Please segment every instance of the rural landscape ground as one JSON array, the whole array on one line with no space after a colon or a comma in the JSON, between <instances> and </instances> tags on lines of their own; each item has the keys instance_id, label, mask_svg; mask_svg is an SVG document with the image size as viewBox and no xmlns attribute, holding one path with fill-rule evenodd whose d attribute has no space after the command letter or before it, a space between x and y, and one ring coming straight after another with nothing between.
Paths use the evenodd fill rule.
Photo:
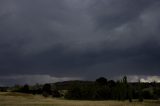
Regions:
<instances>
[{"instance_id":1,"label":"rural landscape ground","mask_svg":"<svg viewBox=\"0 0 160 106\"><path fill-rule=\"evenodd\" d=\"M130 103L127 101L87 101L71 100L66 100L62 98L60 99L52 98L50 97L46 98L39 95L24 94L20 93L7 92L5 93L0 93L0 106L158 106L160 105L160 101L158 100L155 101L151 100L145 100L145 101L141 103L136 101L136 99L134 102Z\"/></svg>"}]
</instances>

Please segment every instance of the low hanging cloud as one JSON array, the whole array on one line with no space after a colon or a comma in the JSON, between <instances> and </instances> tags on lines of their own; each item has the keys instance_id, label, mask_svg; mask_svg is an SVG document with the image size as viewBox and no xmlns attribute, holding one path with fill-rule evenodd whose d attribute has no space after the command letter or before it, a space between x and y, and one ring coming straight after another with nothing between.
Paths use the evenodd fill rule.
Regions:
<instances>
[{"instance_id":1,"label":"low hanging cloud","mask_svg":"<svg viewBox=\"0 0 160 106\"><path fill-rule=\"evenodd\" d=\"M152 76L146 75L148 76L142 75L129 75L128 77L128 81L131 82L138 82L139 81L145 83L158 82L159 84L160 80L160 76Z\"/></svg>"},{"instance_id":2,"label":"low hanging cloud","mask_svg":"<svg viewBox=\"0 0 160 106\"><path fill-rule=\"evenodd\" d=\"M143 82L156 82L160 83L160 76L147 76L145 77L140 79L142 83Z\"/></svg>"},{"instance_id":3,"label":"low hanging cloud","mask_svg":"<svg viewBox=\"0 0 160 106\"><path fill-rule=\"evenodd\" d=\"M16 84L25 85L23 84L28 84L33 85L37 83L42 84L48 83L52 83L64 81L75 80L82 80L82 78L70 77L56 77L48 75L13 75L11 76L4 76L0 77L1 83L0 81L0 86L10 86Z\"/></svg>"}]
</instances>

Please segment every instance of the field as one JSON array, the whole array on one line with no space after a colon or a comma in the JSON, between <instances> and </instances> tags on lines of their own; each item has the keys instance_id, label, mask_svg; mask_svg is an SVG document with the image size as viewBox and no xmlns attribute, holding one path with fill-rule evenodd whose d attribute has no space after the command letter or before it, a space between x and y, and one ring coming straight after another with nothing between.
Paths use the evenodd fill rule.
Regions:
<instances>
[{"instance_id":1,"label":"field","mask_svg":"<svg viewBox=\"0 0 160 106\"><path fill-rule=\"evenodd\" d=\"M137 102L135 101L132 103L130 103L127 101L122 102L118 101L84 101L68 100L61 99L49 98L45 98L41 96L37 95L22 94L18 93L13 93L7 92L9 93L0 93L0 106L160 106L160 101L145 101L142 103Z\"/></svg>"}]
</instances>

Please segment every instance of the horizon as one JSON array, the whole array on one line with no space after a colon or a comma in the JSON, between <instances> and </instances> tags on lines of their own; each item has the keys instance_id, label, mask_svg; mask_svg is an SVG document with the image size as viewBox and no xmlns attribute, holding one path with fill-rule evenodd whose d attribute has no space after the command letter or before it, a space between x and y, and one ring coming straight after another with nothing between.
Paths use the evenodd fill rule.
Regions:
<instances>
[{"instance_id":1,"label":"horizon","mask_svg":"<svg viewBox=\"0 0 160 106\"><path fill-rule=\"evenodd\" d=\"M38 78L34 81L29 80L29 78L25 80L27 80L27 82L19 83L15 81L15 83L10 84L6 85L8 84L4 85L0 85L0 87L11 87L17 85L18 85L22 86L27 84L28 85L34 86L34 85L38 84L42 85L45 84L49 84L54 83L52 84L61 82L76 81L92 81L92 82L96 81L96 79L104 77L102 78L106 78L108 82L109 81L111 81L112 80L116 82L119 81L121 81L124 76L118 77L113 79L109 79L105 77L101 76L102 77L98 77L98 78L90 80L77 78L58 78L54 77L52 80L44 81L44 79L41 79L41 82L35 82L40 79L38 79ZM126 76L127 78L127 82L130 83L138 83L140 81L142 83L155 83L153 82L157 83L160 83L159 77L155 76L147 76L149 77L143 76L139 76L139 77L135 75L136 76ZM26 76L21 76L22 79L25 79ZM11 75L9 78L12 79ZM19 80L17 77L16 75L17 80ZM0 79L2 79L1 77Z\"/></svg>"}]
</instances>

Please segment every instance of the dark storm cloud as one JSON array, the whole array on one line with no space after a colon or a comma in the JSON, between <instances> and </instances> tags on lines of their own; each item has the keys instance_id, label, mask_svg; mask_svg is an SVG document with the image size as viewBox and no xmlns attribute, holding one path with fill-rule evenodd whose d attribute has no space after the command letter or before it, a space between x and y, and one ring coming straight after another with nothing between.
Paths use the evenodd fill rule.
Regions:
<instances>
[{"instance_id":1,"label":"dark storm cloud","mask_svg":"<svg viewBox=\"0 0 160 106\"><path fill-rule=\"evenodd\" d=\"M32 74L37 75L47 75L63 77L78 77L90 79L104 75L108 77L124 75L124 74L131 75L159 75L160 63L160 38L159 34L160 22L160 0L85 0L33 0L1 0L0 3L0 76L15 75L23 75L21 74L30 75Z\"/></svg>"},{"instance_id":2,"label":"dark storm cloud","mask_svg":"<svg viewBox=\"0 0 160 106\"><path fill-rule=\"evenodd\" d=\"M109 29L117 27L127 23L133 21L139 17L144 10L145 12L145 9L151 6L158 0L149 1L151 0L134 0L101 0L101 2L100 2L97 0L95 0L95 2L92 6L91 10L93 15L94 15L96 19L95 19L97 24L97 28L100 28L100 30L103 26L105 29Z\"/></svg>"}]
</instances>

